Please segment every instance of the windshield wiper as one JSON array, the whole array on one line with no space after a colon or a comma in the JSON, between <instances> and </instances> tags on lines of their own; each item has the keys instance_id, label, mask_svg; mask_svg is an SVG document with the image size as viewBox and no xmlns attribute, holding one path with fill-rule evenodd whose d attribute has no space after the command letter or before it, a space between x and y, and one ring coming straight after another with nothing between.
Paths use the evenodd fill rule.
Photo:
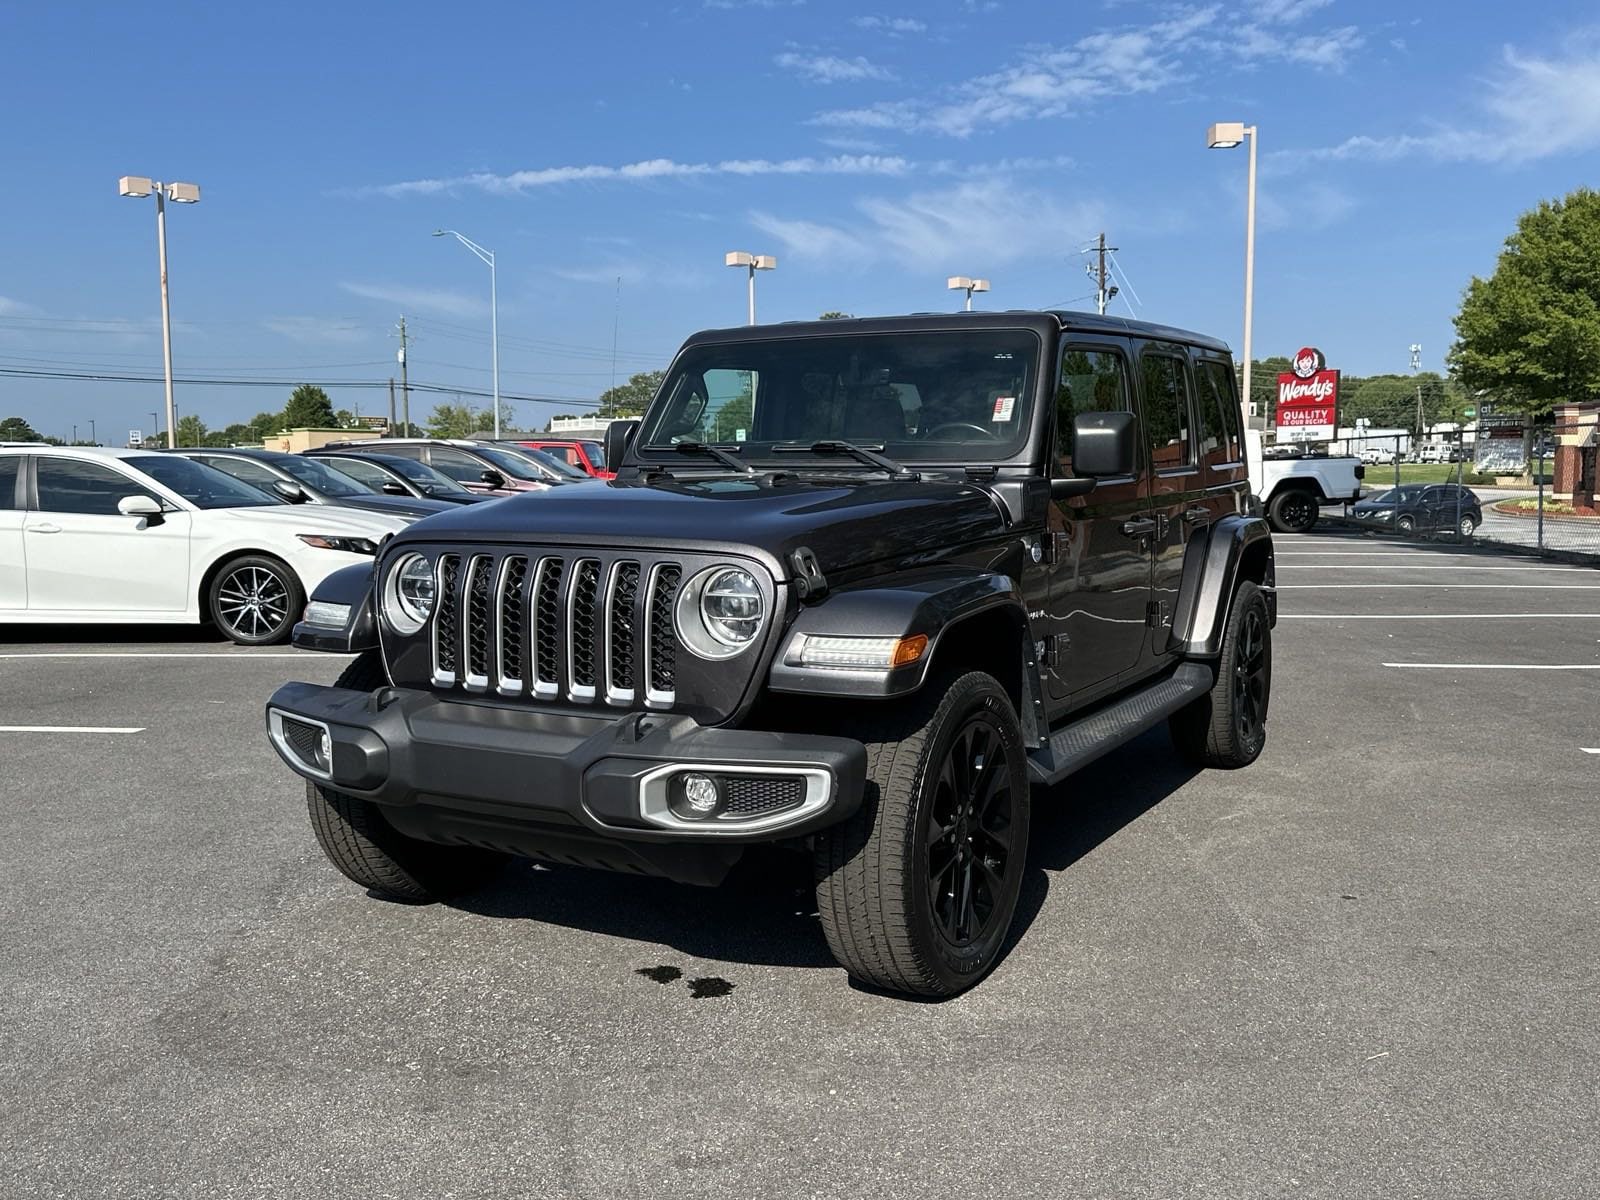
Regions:
<instances>
[{"instance_id":1,"label":"windshield wiper","mask_svg":"<svg viewBox=\"0 0 1600 1200\"><path fill-rule=\"evenodd\" d=\"M745 475L753 475L757 473L753 467L743 462L732 454L713 445L701 442L688 441L676 443L673 448L681 453L697 453L709 456Z\"/></svg>"},{"instance_id":2,"label":"windshield wiper","mask_svg":"<svg viewBox=\"0 0 1600 1200\"><path fill-rule=\"evenodd\" d=\"M920 479L920 475L878 452L843 440L821 440L811 443L789 443L777 444L772 447L773 453L795 453L840 454L851 456L862 462L888 473L892 479L912 481Z\"/></svg>"}]
</instances>

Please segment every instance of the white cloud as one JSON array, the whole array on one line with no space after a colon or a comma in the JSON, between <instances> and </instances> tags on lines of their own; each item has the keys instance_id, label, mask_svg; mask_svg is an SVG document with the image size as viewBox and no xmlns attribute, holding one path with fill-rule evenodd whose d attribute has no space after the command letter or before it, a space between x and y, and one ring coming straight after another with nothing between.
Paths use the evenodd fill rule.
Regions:
<instances>
[{"instance_id":1,"label":"white cloud","mask_svg":"<svg viewBox=\"0 0 1600 1200\"><path fill-rule=\"evenodd\" d=\"M461 317L480 317L488 313L488 304L480 298L449 290L418 288L399 285L368 284L344 282L339 285L344 291L359 297L391 305L402 311L409 310Z\"/></svg>"},{"instance_id":2,"label":"white cloud","mask_svg":"<svg viewBox=\"0 0 1600 1200\"><path fill-rule=\"evenodd\" d=\"M1247 7L1252 16L1258 21L1270 24L1290 24L1297 23L1313 13L1331 5L1334 0L1252 0Z\"/></svg>"},{"instance_id":3,"label":"white cloud","mask_svg":"<svg viewBox=\"0 0 1600 1200\"><path fill-rule=\"evenodd\" d=\"M708 9L727 10L750 9L772 9L802 6L806 0L703 0L703 7Z\"/></svg>"},{"instance_id":4,"label":"white cloud","mask_svg":"<svg viewBox=\"0 0 1600 1200\"><path fill-rule=\"evenodd\" d=\"M1443 125L1428 132L1378 136L1358 135L1330 147L1272 156L1275 164L1316 160L1354 160L1387 161L1417 157L1439 162L1518 164L1561 155L1587 153L1600 148L1600 32L1590 31L1570 37L1557 52L1543 57L1507 46L1498 69L1474 92L1481 117L1467 126Z\"/></svg>"},{"instance_id":5,"label":"white cloud","mask_svg":"<svg viewBox=\"0 0 1600 1200\"><path fill-rule=\"evenodd\" d=\"M33 311L32 306L0 295L0 316L21 316Z\"/></svg>"},{"instance_id":6,"label":"white cloud","mask_svg":"<svg viewBox=\"0 0 1600 1200\"><path fill-rule=\"evenodd\" d=\"M1057 252L1065 242L1086 236L1102 222L1098 204L1063 205L1050 195L1018 187L1012 179L998 177L962 182L950 188L916 192L900 197L867 197L856 202L857 218L846 223L830 224L757 212L750 214L754 226L781 243L782 252L798 259L825 262L847 259L858 264L887 260L934 272L964 269L988 271L995 265Z\"/></svg>"},{"instance_id":7,"label":"white cloud","mask_svg":"<svg viewBox=\"0 0 1600 1200\"><path fill-rule=\"evenodd\" d=\"M346 345L358 343L366 339L368 331L358 324L351 321L311 316L280 316L265 318L262 323L267 330L299 343L319 345Z\"/></svg>"},{"instance_id":8,"label":"white cloud","mask_svg":"<svg viewBox=\"0 0 1600 1200\"><path fill-rule=\"evenodd\" d=\"M615 166L595 164L529 169L503 175L485 172L453 177L421 179L349 190L344 195L380 195L398 197L472 190L511 196L540 188L582 182L635 182L674 178L725 175L874 175L895 176L905 174L912 166L905 159L893 156L845 154L823 158L805 157L780 160L746 159L686 164L665 157Z\"/></svg>"},{"instance_id":9,"label":"white cloud","mask_svg":"<svg viewBox=\"0 0 1600 1200\"><path fill-rule=\"evenodd\" d=\"M872 15L852 17L852 24L858 28L871 31L884 32L891 35L918 34L926 32L929 27L923 21L912 18L900 18Z\"/></svg>"},{"instance_id":10,"label":"white cloud","mask_svg":"<svg viewBox=\"0 0 1600 1200\"><path fill-rule=\"evenodd\" d=\"M850 59L826 55L810 55L786 51L776 56L774 60L777 65L813 82L829 84L840 82L885 81L896 78L892 72L860 56Z\"/></svg>"},{"instance_id":11,"label":"white cloud","mask_svg":"<svg viewBox=\"0 0 1600 1200\"><path fill-rule=\"evenodd\" d=\"M1355 198L1341 189L1325 183L1298 183L1282 192L1267 187L1258 193L1258 211L1261 227L1265 232L1322 230L1341 221L1357 206Z\"/></svg>"}]
</instances>

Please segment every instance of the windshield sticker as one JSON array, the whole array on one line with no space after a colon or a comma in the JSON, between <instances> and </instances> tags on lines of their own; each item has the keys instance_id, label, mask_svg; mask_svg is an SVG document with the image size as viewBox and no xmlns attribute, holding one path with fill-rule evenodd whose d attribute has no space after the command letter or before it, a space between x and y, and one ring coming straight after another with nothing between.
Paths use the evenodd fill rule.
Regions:
<instances>
[{"instance_id":1,"label":"windshield sticker","mask_svg":"<svg viewBox=\"0 0 1600 1200\"><path fill-rule=\"evenodd\" d=\"M993 405L992 423L999 423L1008 422L1012 417L1015 405L1015 396L1000 396L995 398Z\"/></svg>"}]
</instances>

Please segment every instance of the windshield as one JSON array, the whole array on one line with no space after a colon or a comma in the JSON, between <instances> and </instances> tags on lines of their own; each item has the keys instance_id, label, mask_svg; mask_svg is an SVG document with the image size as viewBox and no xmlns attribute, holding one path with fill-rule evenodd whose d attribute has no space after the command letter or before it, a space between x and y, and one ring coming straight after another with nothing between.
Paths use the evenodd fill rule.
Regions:
<instances>
[{"instance_id":1,"label":"windshield","mask_svg":"<svg viewBox=\"0 0 1600 1200\"><path fill-rule=\"evenodd\" d=\"M905 461L991 460L1008 456L1021 447L1028 430L1041 342L1028 330L968 330L915 333L820 336L698 346L682 354L646 418L640 449L665 450L685 441L741 447L749 457L764 457L776 444L844 440L881 449L890 457Z\"/></svg>"},{"instance_id":2,"label":"windshield","mask_svg":"<svg viewBox=\"0 0 1600 1200\"><path fill-rule=\"evenodd\" d=\"M281 458L272 460L272 464L296 480L313 488L324 495L336 497L361 497L370 495L376 490L362 485L317 461L292 455L286 455Z\"/></svg>"},{"instance_id":3,"label":"windshield","mask_svg":"<svg viewBox=\"0 0 1600 1200\"><path fill-rule=\"evenodd\" d=\"M283 501L220 471L190 459L174 455L151 455L130 456L124 460L126 464L153 479L200 509L214 509L276 505Z\"/></svg>"},{"instance_id":4,"label":"windshield","mask_svg":"<svg viewBox=\"0 0 1600 1200\"><path fill-rule=\"evenodd\" d=\"M585 480L587 476L541 451L529 448L512 451L496 447L476 446L475 452L492 463L504 473L518 479L545 483L552 476L564 479L575 477Z\"/></svg>"},{"instance_id":5,"label":"windshield","mask_svg":"<svg viewBox=\"0 0 1600 1200\"><path fill-rule=\"evenodd\" d=\"M382 466L404 477L417 485L426 493L468 493L467 489L456 481L420 461L397 457L383 461Z\"/></svg>"}]
</instances>

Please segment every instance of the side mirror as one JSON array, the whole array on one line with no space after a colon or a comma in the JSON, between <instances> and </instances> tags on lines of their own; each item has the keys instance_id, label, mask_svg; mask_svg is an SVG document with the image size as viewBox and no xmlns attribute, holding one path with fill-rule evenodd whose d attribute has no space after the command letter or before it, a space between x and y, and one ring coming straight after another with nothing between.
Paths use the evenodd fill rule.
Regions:
<instances>
[{"instance_id":1,"label":"side mirror","mask_svg":"<svg viewBox=\"0 0 1600 1200\"><path fill-rule=\"evenodd\" d=\"M384 494L394 496L407 496L410 494L404 486L397 482L391 480L383 483L380 490Z\"/></svg>"},{"instance_id":2,"label":"side mirror","mask_svg":"<svg viewBox=\"0 0 1600 1200\"><path fill-rule=\"evenodd\" d=\"M147 495L129 495L119 499L117 506L119 513L126 516L144 518L154 518L162 516L163 508L159 501Z\"/></svg>"},{"instance_id":3,"label":"side mirror","mask_svg":"<svg viewBox=\"0 0 1600 1200\"><path fill-rule=\"evenodd\" d=\"M485 468L480 474L480 481L492 489L503 489L506 485L506 478L499 470L492 468Z\"/></svg>"},{"instance_id":4,"label":"side mirror","mask_svg":"<svg viewBox=\"0 0 1600 1200\"><path fill-rule=\"evenodd\" d=\"M1136 418L1130 411L1081 413L1074 418L1073 467L1077 475L1097 479L1134 474L1136 458Z\"/></svg>"},{"instance_id":5,"label":"side mirror","mask_svg":"<svg viewBox=\"0 0 1600 1200\"><path fill-rule=\"evenodd\" d=\"M619 469L640 424L639 420L615 420L606 428L604 442L604 465L606 470L615 472Z\"/></svg>"},{"instance_id":6,"label":"side mirror","mask_svg":"<svg viewBox=\"0 0 1600 1200\"><path fill-rule=\"evenodd\" d=\"M305 503L309 498L299 484L290 480L274 479L272 486L274 491L281 497L292 504Z\"/></svg>"}]
</instances>

